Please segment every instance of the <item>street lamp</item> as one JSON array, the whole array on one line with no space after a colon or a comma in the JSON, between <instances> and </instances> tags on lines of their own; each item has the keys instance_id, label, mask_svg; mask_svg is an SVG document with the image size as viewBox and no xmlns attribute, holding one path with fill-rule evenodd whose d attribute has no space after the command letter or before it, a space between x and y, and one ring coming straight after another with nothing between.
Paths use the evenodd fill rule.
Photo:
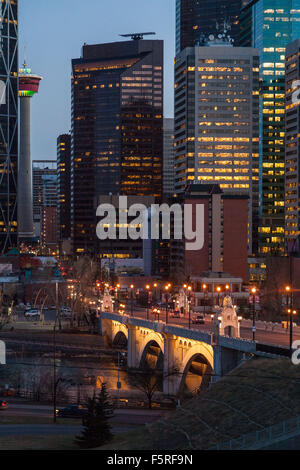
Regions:
<instances>
[{"instance_id":1,"label":"street lamp","mask_svg":"<svg viewBox=\"0 0 300 470\"><path fill-rule=\"evenodd\" d=\"M252 297L252 340L255 341L255 336L256 328L255 323L256 319L255 302L255 298L257 291L256 287L252 287L251 291Z\"/></svg>"},{"instance_id":2,"label":"street lamp","mask_svg":"<svg viewBox=\"0 0 300 470\"><path fill-rule=\"evenodd\" d=\"M168 310L169 294L169 290L170 286L169 284L165 286L166 294L166 324L168 324Z\"/></svg>"},{"instance_id":3,"label":"street lamp","mask_svg":"<svg viewBox=\"0 0 300 470\"><path fill-rule=\"evenodd\" d=\"M157 291L158 285L156 282L153 284L154 290L154 302L157 302Z\"/></svg>"},{"instance_id":4,"label":"street lamp","mask_svg":"<svg viewBox=\"0 0 300 470\"><path fill-rule=\"evenodd\" d=\"M149 320L149 313L150 297L150 293L151 295L150 289L150 285L146 285L146 289L148 294L147 295L147 320Z\"/></svg>"},{"instance_id":5,"label":"street lamp","mask_svg":"<svg viewBox=\"0 0 300 470\"><path fill-rule=\"evenodd\" d=\"M131 316L133 316L133 293L134 285L132 284L130 285L131 293Z\"/></svg>"},{"instance_id":6,"label":"street lamp","mask_svg":"<svg viewBox=\"0 0 300 470\"><path fill-rule=\"evenodd\" d=\"M117 284L115 289L116 293L116 298L118 305L120 304L119 293L120 288L121 288L120 284Z\"/></svg>"},{"instance_id":7,"label":"street lamp","mask_svg":"<svg viewBox=\"0 0 300 470\"><path fill-rule=\"evenodd\" d=\"M191 314L190 309L191 299L190 301L191 297L190 297L191 295L192 287L190 286L187 287L188 293L188 310L189 326L189 330L191 327Z\"/></svg>"},{"instance_id":8,"label":"street lamp","mask_svg":"<svg viewBox=\"0 0 300 470\"><path fill-rule=\"evenodd\" d=\"M218 307L220 304L220 296L221 288L219 285L216 289L218 294Z\"/></svg>"},{"instance_id":9,"label":"street lamp","mask_svg":"<svg viewBox=\"0 0 300 470\"><path fill-rule=\"evenodd\" d=\"M204 304L203 302L204 310L204 317L205 315L206 299L206 293L207 295L206 289L207 291L207 285L204 283L202 286L202 287L204 294Z\"/></svg>"},{"instance_id":10,"label":"street lamp","mask_svg":"<svg viewBox=\"0 0 300 470\"><path fill-rule=\"evenodd\" d=\"M292 352L293 334L293 314L292 295L292 290L291 286L287 285L285 288L285 290L287 297L287 304L289 316L290 330L290 353L292 356Z\"/></svg>"}]
</instances>

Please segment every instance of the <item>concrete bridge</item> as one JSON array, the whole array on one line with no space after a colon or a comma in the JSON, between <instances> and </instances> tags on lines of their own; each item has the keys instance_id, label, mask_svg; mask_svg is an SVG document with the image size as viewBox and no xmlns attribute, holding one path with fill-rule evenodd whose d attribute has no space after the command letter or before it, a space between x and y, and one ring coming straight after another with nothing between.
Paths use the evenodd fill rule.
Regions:
<instances>
[{"instance_id":1,"label":"concrete bridge","mask_svg":"<svg viewBox=\"0 0 300 470\"><path fill-rule=\"evenodd\" d=\"M180 395L184 388L191 367L201 378L201 388L209 384L211 380L216 381L224 375L239 365L242 359L256 352L256 344L250 341L207 333L168 324L158 321L153 321L112 313L102 313L100 320L100 333L107 338L112 345L127 344L127 364L130 369L142 369L146 362L153 368L160 368L163 372L163 393L174 396Z\"/></svg>"}]
</instances>

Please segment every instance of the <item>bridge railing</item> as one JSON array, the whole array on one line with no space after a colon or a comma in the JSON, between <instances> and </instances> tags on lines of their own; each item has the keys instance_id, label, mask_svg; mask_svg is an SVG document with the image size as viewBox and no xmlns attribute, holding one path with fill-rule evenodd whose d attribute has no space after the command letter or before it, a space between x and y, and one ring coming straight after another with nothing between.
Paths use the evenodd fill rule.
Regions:
<instances>
[{"instance_id":1,"label":"bridge railing","mask_svg":"<svg viewBox=\"0 0 300 470\"><path fill-rule=\"evenodd\" d=\"M219 443L207 450L235 450L258 449L262 448L286 437L288 439L292 435L300 434L300 416L298 416L293 418L260 430L251 432L243 435L237 438L234 438L227 442Z\"/></svg>"}]
</instances>

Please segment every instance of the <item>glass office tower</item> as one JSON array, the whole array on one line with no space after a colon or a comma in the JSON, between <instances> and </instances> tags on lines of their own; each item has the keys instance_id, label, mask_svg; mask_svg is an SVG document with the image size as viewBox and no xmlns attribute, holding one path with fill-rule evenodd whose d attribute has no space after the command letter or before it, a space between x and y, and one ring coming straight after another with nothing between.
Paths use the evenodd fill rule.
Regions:
<instances>
[{"instance_id":1,"label":"glass office tower","mask_svg":"<svg viewBox=\"0 0 300 470\"><path fill-rule=\"evenodd\" d=\"M299 97L299 90L300 70L300 38L287 45L286 52L286 74L285 79L286 101L286 135L285 158L285 247L287 253L291 253L300 252L300 151L300 128Z\"/></svg>"},{"instance_id":2,"label":"glass office tower","mask_svg":"<svg viewBox=\"0 0 300 470\"><path fill-rule=\"evenodd\" d=\"M0 4L0 45L1 49L0 60L0 253L4 253L12 247L17 246L17 174L18 152L18 0L2 0Z\"/></svg>"},{"instance_id":3,"label":"glass office tower","mask_svg":"<svg viewBox=\"0 0 300 470\"><path fill-rule=\"evenodd\" d=\"M241 30L241 45L254 47L259 49L260 55L260 192L260 209L259 250L260 254L277 253L283 253L285 249L284 242L284 196L285 176L284 172L285 162L285 49L288 44L300 36L300 0L254 0L243 9L240 20Z\"/></svg>"},{"instance_id":4,"label":"glass office tower","mask_svg":"<svg viewBox=\"0 0 300 470\"><path fill-rule=\"evenodd\" d=\"M258 50L251 48L232 47L232 43L216 39L206 43L205 47L187 48L176 57L175 66L175 128L174 132L175 158L175 190L179 193L186 191L194 183L211 184L218 184L224 193L249 196L249 253L255 252L257 248L258 208L259 158L259 128L258 123L259 109Z\"/></svg>"},{"instance_id":5,"label":"glass office tower","mask_svg":"<svg viewBox=\"0 0 300 470\"><path fill-rule=\"evenodd\" d=\"M176 0L176 55L187 47L192 47L197 45L201 34L215 34L217 25L223 28L225 21L230 27L229 33L234 40L236 46L239 45L239 35L240 31L239 24L239 17L241 9L247 2L247 0Z\"/></svg>"},{"instance_id":6,"label":"glass office tower","mask_svg":"<svg viewBox=\"0 0 300 470\"><path fill-rule=\"evenodd\" d=\"M84 45L81 58L73 60L72 95L71 191L71 234L74 253L93 253L96 239L96 200L101 196L110 195L151 196L160 199L162 194L163 132L163 40L133 40L129 41L95 45Z\"/></svg>"}]
</instances>

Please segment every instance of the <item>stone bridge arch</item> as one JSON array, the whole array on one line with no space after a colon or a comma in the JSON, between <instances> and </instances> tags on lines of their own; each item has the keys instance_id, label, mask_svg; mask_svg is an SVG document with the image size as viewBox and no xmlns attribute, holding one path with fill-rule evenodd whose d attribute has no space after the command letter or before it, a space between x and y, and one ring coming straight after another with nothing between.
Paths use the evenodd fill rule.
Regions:
<instances>
[{"instance_id":1,"label":"stone bridge arch","mask_svg":"<svg viewBox=\"0 0 300 470\"><path fill-rule=\"evenodd\" d=\"M188 373L193 362L198 359L200 374L203 378L201 384L203 387L209 384L214 370L214 354L213 347L206 343L202 342L194 341L183 338L179 338L174 342L172 358L172 361L169 360L168 366L165 366L164 391L169 394L174 395L180 395L183 391Z\"/></svg>"},{"instance_id":2,"label":"stone bridge arch","mask_svg":"<svg viewBox=\"0 0 300 470\"><path fill-rule=\"evenodd\" d=\"M118 345L121 343L125 343L125 345L127 344L128 340L128 330L127 326L122 323L117 322L113 322L112 335L112 344L114 345Z\"/></svg>"},{"instance_id":3,"label":"stone bridge arch","mask_svg":"<svg viewBox=\"0 0 300 470\"><path fill-rule=\"evenodd\" d=\"M138 349L137 364L138 362L139 367L143 367L145 365L147 353L149 353L151 348L160 349L162 358L163 357L165 350L164 337L159 333L146 329L141 329L140 331ZM158 353L157 362L161 361ZM163 366L163 362L161 362L161 366Z\"/></svg>"}]
</instances>

